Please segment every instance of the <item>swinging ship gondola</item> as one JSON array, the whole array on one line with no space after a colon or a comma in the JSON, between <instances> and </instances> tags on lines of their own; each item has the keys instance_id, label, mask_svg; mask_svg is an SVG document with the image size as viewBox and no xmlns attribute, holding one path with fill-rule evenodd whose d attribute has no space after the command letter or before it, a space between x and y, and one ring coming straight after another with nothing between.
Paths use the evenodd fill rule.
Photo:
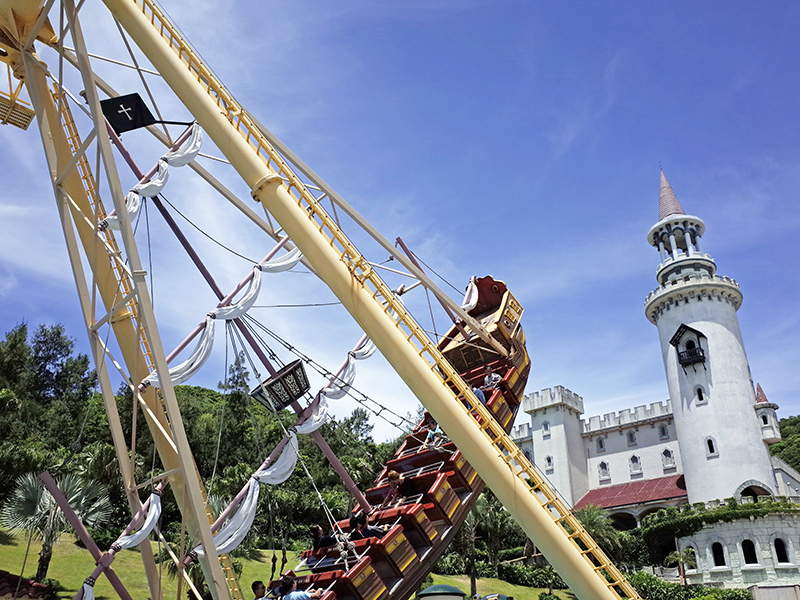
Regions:
<instances>
[{"instance_id":1,"label":"swinging ship gondola","mask_svg":"<svg viewBox=\"0 0 800 600\"><path fill-rule=\"evenodd\" d=\"M417 590L438 558L443 554L484 488L484 482L452 442L432 443L428 441L437 424L427 412L384 467L365 496L372 506L380 505L389 490L387 475L392 470L401 474L418 493L403 497L398 505L371 513L370 523L385 528L383 538L372 537L304 552L299 566L289 574L296 576L298 589L319 588L324 589L323 600L383 600L387 598L408 598ZM439 349L466 382L476 388L482 385L486 366L501 377L500 384L486 396L486 407L497 422L508 432L520 405L530 367L523 330L520 326L522 308L503 282L487 277L476 279L477 303L468 313L481 323L487 332L509 352L505 358L463 324L454 325L439 343ZM341 531L349 530L349 520L339 522ZM475 419L482 418L474 411Z\"/></svg>"}]
</instances>

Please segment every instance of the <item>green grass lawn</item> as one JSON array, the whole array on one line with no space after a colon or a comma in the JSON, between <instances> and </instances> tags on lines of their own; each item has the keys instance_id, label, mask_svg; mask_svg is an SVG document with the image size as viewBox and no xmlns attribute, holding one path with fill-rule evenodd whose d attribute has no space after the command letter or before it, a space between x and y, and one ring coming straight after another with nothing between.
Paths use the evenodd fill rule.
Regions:
<instances>
[{"instance_id":1,"label":"green grass lawn","mask_svg":"<svg viewBox=\"0 0 800 600\"><path fill-rule=\"evenodd\" d=\"M67 591L61 594L65 597L74 595L95 566L94 561L88 551L77 546L72 535L64 535L55 548L48 574L50 578L59 580ZM112 567L135 600L147 600L150 595L140 555L136 550L124 550L117 555ZM15 574L21 572L28 538L12 536L0 529L0 568ZM243 560L243 570L240 581L245 598L249 599L253 596L250 592L252 582L256 580L268 581L270 575L272 551L264 550L258 560ZM544 590L513 585L498 579L480 579L477 583L479 594L500 593L513 597L517 600L538 600L539 593ZM32 578L36 571L40 547L34 539L30 547L24 573L25 577ZM434 583L453 585L469 594L470 583L467 576L450 577L434 575ZM95 586L96 598L100 600L110 600L117 597L107 580L102 575ZM177 580L168 576L164 568L161 581L165 598L177 598ZM297 557L290 552L287 569L297 564ZM556 591L557 596L567 599L575 597L564 591ZM153 544L154 553L158 551L157 544ZM282 558L278 552L278 561Z\"/></svg>"},{"instance_id":2,"label":"green grass lawn","mask_svg":"<svg viewBox=\"0 0 800 600\"><path fill-rule=\"evenodd\" d=\"M515 600L537 600L541 592L547 590L543 589L514 585L499 579L486 579L477 579L477 592L482 595L497 593L503 594L514 597ZM466 593L468 598L470 590L470 581L468 575L456 576L446 576L433 574L434 584L445 584L454 586ZM574 600L575 596L566 590L554 590L554 593L560 598Z\"/></svg>"}]
</instances>

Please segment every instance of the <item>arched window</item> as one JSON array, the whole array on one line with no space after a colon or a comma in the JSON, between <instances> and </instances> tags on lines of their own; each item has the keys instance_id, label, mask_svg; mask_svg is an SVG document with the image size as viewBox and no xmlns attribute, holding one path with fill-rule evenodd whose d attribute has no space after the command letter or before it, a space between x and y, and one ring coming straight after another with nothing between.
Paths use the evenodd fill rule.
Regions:
<instances>
[{"instance_id":1,"label":"arched window","mask_svg":"<svg viewBox=\"0 0 800 600\"><path fill-rule=\"evenodd\" d=\"M632 446L637 444L636 438L636 434L634 430L629 430L626 435L627 437L627 442L629 446Z\"/></svg>"},{"instance_id":2,"label":"arched window","mask_svg":"<svg viewBox=\"0 0 800 600\"><path fill-rule=\"evenodd\" d=\"M549 455L545 457L545 466L546 470L553 470L554 466L553 456Z\"/></svg>"},{"instance_id":3,"label":"arched window","mask_svg":"<svg viewBox=\"0 0 800 600\"><path fill-rule=\"evenodd\" d=\"M775 538L774 545L776 554L777 562L780 563L787 563L791 562L788 557L788 554L785 542L780 538Z\"/></svg>"},{"instance_id":4,"label":"arched window","mask_svg":"<svg viewBox=\"0 0 800 600\"><path fill-rule=\"evenodd\" d=\"M550 425L548 421L544 421L542 424L541 428L543 437L546 438L550 437Z\"/></svg>"},{"instance_id":5,"label":"arched window","mask_svg":"<svg viewBox=\"0 0 800 600\"><path fill-rule=\"evenodd\" d=\"M601 481L610 479L610 472L608 464L604 461L599 463L598 468L599 478Z\"/></svg>"},{"instance_id":6,"label":"arched window","mask_svg":"<svg viewBox=\"0 0 800 600\"><path fill-rule=\"evenodd\" d=\"M764 413L761 417L762 423L763 425L767 425L769 424L769 420L767 415L765 414Z\"/></svg>"},{"instance_id":7,"label":"arched window","mask_svg":"<svg viewBox=\"0 0 800 600\"><path fill-rule=\"evenodd\" d=\"M642 471L642 467L640 458L636 455L632 455L629 460L629 466L631 474L640 474Z\"/></svg>"},{"instance_id":8,"label":"arched window","mask_svg":"<svg viewBox=\"0 0 800 600\"><path fill-rule=\"evenodd\" d=\"M707 457L711 457L718 456L718 450L715 443L714 438L708 437L705 441L706 453Z\"/></svg>"},{"instance_id":9,"label":"arched window","mask_svg":"<svg viewBox=\"0 0 800 600\"><path fill-rule=\"evenodd\" d=\"M690 339L690 340L687 341L685 347L686 350L692 350L696 348L696 345L694 341Z\"/></svg>"},{"instance_id":10,"label":"arched window","mask_svg":"<svg viewBox=\"0 0 800 600\"><path fill-rule=\"evenodd\" d=\"M675 467L675 463L674 452L670 448L666 448L661 454L663 468L666 469Z\"/></svg>"},{"instance_id":11,"label":"arched window","mask_svg":"<svg viewBox=\"0 0 800 600\"><path fill-rule=\"evenodd\" d=\"M704 404L707 400L704 393L703 389L701 387L697 387L696 389L696 393L697 403L700 404Z\"/></svg>"},{"instance_id":12,"label":"arched window","mask_svg":"<svg viewBox=\"0 0 800 600\"><path fill-rule=\"evenodd\" d=\"M726 566L724 551L722 544L718 542L714 542L711 547L713 556L714 566L718 567L722 566Z\"/></svg>"},{"instance_id":13,"label":"arched window","mask_svg":"<svg viewBox=\"0 0 800 600\"><path fill-rule=\"evenodd\" d=\"M596 439L596 448L597 452L604 452L606 449L604 438L600 437Z\"/></svg>"},{"instance_id":14,"label":"arched window","mask_svg":"<svg viewBox=\"0 0 800 600\"><path fill-rule=\"evenodd\" d=\"M686 564L687 570L696 570L699 566L696 552L694 547L690 545L685 547L685 552L693 557L694 557L695 567L690 567L692 566Z\"/></svg>"},{"instance_id":15,"label":"arched window","mask_svg":"<svg viewBox=\"0 0 800 600\"><path fill-rule=\"evenodd\" d=\"M668 439L669 437L669 430L667 426L668 425L663 424L659 426L659 438L662 439Z\"/></svg>"},{"instance_id":16,"label":"arched window","mask_svg":"<svg viewBox=\"0 0 800 600\"><path fill-rule=\"evenodd\" d=\"M758 560L755 545L752 540L747 539L743 540L741 546L745 565L746 564L758 564Z\"/></svg>"}]
</instances>

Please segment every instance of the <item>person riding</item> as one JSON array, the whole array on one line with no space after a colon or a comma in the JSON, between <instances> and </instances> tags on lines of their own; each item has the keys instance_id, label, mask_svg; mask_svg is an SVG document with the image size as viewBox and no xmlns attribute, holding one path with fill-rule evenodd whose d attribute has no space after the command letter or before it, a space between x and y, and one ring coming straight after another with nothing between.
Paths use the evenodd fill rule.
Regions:
<instances>
[{"instance_id":1,"label":"person riding","mask_svg":"<svg viewBox=\"0 0 800 600\"><path fill-rule=\"evenodd\" d=\"M411 496L417 493L416 487L412 481L403 477L396 470L390 470L387 475L388 484L389 488L383 501L377 510L381 510L391 502L396 500L396 504L399 504L403 498Z\"/></svg>"},{"instance_id":2,"label":"person riding","mask_svg":"<svg viewBox=\"0 0 800 600\"><path fill-rule=\"evenodd\" d=\"M350 522L351 532L348 538L352 541L373 537L380 538L384 536L385 532L383 529L377 527L369 526L367 516L362 510L358 514L351 517Z\"/></svg>"},{"instance_id":3,"label":"person riding","mask_svg":"<svg viewBox=\"0 0 800 600\"><path fill-rule=\"evenodd\" d=\"M481 389L484 395L491 397L491 396L495 389L498 389L499 385L503 378L498 374L493 372L490 366L486 365L484 368L484 383Z\"/></svg>"},{"instance_id":4,"label":"person riding","mask_svg":"<svg viewBox=\"0 0 800 600\"><path fill-rule=\"evenodd\" d=\"M263 600L266 595L266 587L262 580L257 580L252 583L251 588L255 596L255 600Z\"/></svg>"},{"instance_id":5,"label":"person riding","mask_svg":"<svg viewBox=\"0 0 800 600\"><path fill-rule=\"evenodd\" d=\"M320 548L332 546L336 544L336 539L331 535L324 535L324 531L320 525L316 524L310 527L310 532L313 538L312 551L315 552Z\"/></svg>"},{"instance_id":6,"label":"person riding","mask_svg":"<svg viewBox=\"0 0 800 600\"><path fill-rule=\"evenodd\" d=\"M319 588L309 588L305 590L297 590L297 581L291 576L285 575L281 578L278 592L283 600L306 600L319 598L322 594L323 590Z\"/></svg>"}]
</instances>

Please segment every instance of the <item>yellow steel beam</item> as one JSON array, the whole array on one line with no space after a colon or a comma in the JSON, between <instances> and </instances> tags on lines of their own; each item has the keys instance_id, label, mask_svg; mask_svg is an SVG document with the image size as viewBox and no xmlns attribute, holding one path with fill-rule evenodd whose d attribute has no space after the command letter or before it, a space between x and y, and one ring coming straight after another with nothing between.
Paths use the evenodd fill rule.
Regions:
<instances>
[{"instance_id":1,"label":"yellow steel beam","mask_svg":"<svg viewBox=\"0 0 800 600\"><path fill-rule=\"evenodd\" d=\"M562 528L509 467L503 456L454 397L448 382L460 389L465 397L474 401L474 396L456 374L443 380L439 373L448 366L437 351L419 337L416 325L399 305L395 309L401 317L393 319L378 299L390 300L391 293L316 202L303 197L303 186L249 121L241 108L186 43L157 7L147 0L103 0L108 7L252 190L252 194L275 217L322 278L436 420L444 425L450 437L569 585L571 590L582 600L614 600L620 596L608 588L604 579L583 556ZM423 358L424 353L434 359L433 364ZM289 187L284 185L281 174L289 180Z\"/></svg>"}]
</instances>

